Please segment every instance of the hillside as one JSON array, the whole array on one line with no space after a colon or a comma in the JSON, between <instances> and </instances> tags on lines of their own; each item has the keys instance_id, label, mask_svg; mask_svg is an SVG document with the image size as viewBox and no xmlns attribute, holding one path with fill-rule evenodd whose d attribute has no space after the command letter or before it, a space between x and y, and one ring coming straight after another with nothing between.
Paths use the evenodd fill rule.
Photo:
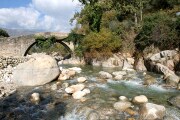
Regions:
<instances>
[{"instance_id":1,"label":"hillside","mask_svg":"<svg viewBox=\"0 0 180 120\"><path fill-rule=\"evenodd\" d=\"M42 32L44 32L42 30L28 29L13 29L5 28L1 28L8 32L9 35L11 36L15 36L28 35L37 33Z\"/></svg>"}]
</instances>

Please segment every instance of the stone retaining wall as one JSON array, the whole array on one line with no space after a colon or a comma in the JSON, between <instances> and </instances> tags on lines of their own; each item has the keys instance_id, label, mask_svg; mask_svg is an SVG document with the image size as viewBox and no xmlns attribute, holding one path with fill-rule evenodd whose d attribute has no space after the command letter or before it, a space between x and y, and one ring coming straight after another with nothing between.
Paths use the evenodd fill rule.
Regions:
<instances>
[{"instance_id":1,"label":"stone retaining wall","mask_svg":"<svg viewBox=\"0 0 180 120\"><path fill-rule=\"evenodd\" d=\"M9 67L9 65L13 67L18 65L20 63L24 62L28 60L28 58L24 57L8 57L0 56L0 69L7 68L8 65Z\"/></svg>"}]
</instances>

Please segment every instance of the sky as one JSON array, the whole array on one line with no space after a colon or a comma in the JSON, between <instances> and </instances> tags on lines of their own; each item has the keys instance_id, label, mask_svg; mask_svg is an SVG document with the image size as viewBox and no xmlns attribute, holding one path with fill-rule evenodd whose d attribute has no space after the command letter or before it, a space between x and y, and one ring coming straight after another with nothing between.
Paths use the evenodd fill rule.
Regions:
<instances>
[{"instance_id":1,"label":"sky","mask_svg":"<svg viewBox=\"0 0 180 120\"><path fill-rule=\"evenodd\" d=\"M74 27L70 24L69 20L73 17L74 13L80 11L81 7L82 7L78 0L0 0L0 28L6 28L27 29L31 29L47 31L70 32L69 31Z\"/></svg>"}]
</instances>

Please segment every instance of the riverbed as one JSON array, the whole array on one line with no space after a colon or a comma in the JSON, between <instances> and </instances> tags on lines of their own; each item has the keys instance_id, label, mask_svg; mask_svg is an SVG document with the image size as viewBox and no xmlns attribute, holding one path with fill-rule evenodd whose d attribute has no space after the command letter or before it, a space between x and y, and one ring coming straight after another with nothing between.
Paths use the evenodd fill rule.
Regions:
<instances>
[{"instance_id":1,"label":"riverbed","mask_svg":"<svg viewBox=\"0 0 180 120\"><path fill-rule=\"evenodd\" d=\"M165 106L166 112L165 120L180 120L180 112L179 108L171 105L168 101L171 97L179 95L179 91L175 89L162 87L163 81L161 75L148 72L146 74L152 76L156 78L156 83L152 85L147 86L143 84L144 76L143 72L130 71L126 72L128 73L122 80L106 79L108 80L99 79L98 76L99 71L105 71L110 73L121 70L117 68L107 68L88 66L76 66L82 69L81 73L76 74L75 78L59 83L57 90L52 90L53 84L57 83L57 80L43 86L33 87L24 87L18 88L16 93L6 98L0 100L0 119L5 120L13 119L24 120L37 120L41 119L52 120L78 120L102 119L109 119L114 120L118 119L123 120L131 118L139 120L139 115L131 115L124 113L119 113L113 109L113 103L117 102L120 96L125 96L131 100L134 97L138 95L144 95L148 97L149 102ZM70 84L75 84L77 83L76 79L83 76L87 78L87 82L83 83L91 90L91 93L85 96L86 101L74 100L71 95L66 94L62 85L62 84L66 82ZM41 99L40 104L35 104L30 101L30 95L35 92L40 93ZM64 65L63 68L67 68L74 67L73 65ZM136 110L136 106L134 106L133 110ZM106 112L109 114L104 114Z\"/></svg>"}]
</instances>

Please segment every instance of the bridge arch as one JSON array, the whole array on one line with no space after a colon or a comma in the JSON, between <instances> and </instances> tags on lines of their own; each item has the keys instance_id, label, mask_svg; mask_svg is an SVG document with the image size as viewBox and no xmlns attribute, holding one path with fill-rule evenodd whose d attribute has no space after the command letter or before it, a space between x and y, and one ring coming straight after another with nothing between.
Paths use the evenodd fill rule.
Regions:
<instances>
[{"instance_id":1,"label":"bridge arch","mask_svg":"<svg viewBox=\"0 0 180 120\"><path fill-rule=\"evenodd\" d=\"M46 37L55 36L57 41L55 42L57 42L64 46L67 51L70 54L66 56L65 55L64 59L69 57L71 54L73 50L74 52L74 44L71 42L65 42L68 40L64 40L68 37L68 34L63 34L59 33L55 34L53 33L49 34L44 33L40 34L37 34L29 35L14 37L10 37L0 38L0 56L15 56L20 57L25 56L27 55L29 50L36 44L37 44L35 38L37 36L44 36Z\"/></svg>"},{"instance_id":2,"label":"bridge arch","mask_svg":"<svg viewBox=\"0 0 180 120\"><path fill-rule=\"evenodd\" d=\"M63 60L71 58L72 52L72 50L68 47L70 46L66 45L67 44L63 42L64 39L60 40L55 40L55 43L60 43L62 46L63 44L63 46L68 52L68 54L67 55L63 57ZM39 42L36 41L32 43L26 50L23 56L26 56L31 48Z\"/></svg>"}]
</instances>

